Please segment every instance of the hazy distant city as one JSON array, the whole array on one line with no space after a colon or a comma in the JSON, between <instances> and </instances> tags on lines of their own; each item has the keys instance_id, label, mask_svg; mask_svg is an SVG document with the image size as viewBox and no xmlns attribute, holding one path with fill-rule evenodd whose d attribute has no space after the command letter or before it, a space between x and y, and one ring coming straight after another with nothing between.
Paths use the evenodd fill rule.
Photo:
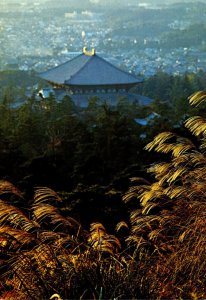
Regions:
<instances>
[{"instance_id":1,"label":"hazy distant city","mask_svg":"<svg viewBox=\"0 0 206 300\"><path fill-rule=\"evenodd\" d=\"M186 72L197 72L201 70L206 71L206 38L205 34L206 24L206 1L199 2L195 1L182 1L182 3L173 0L163 1L159 0L155 1L118 0L112 1L107 0L103 1L94 0L82 1L61 0L55 1L37 0L33 2L26 0L1 0L0 23L0 70L13 69L42 71L66 61L81 52L84 46L90 48L95 47L96 52L113 63L134 73L149 76L161 71L173 74L182 74Z\"/></svg>"}]
</instances>

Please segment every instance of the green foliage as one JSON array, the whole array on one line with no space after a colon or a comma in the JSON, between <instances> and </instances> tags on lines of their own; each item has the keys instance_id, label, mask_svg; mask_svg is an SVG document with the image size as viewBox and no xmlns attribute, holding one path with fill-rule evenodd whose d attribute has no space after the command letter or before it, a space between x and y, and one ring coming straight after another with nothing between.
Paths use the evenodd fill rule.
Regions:
<instances>
[{"instance_id":1,"label":"green foliage","mask_svg":"<svg viewBox=\"0 0 206 300\"><path fill-rule=\"evenodd\" d=\"M181 101L187 99L191 94L198 90L204 89L205 81L205 76L204 72L200 71L199 73L195 74L187 74L180 76L175 75L171 75L161 72L159 72L153 76L149 78L147 78L139 88L139 92L153 99L160 99L167 102L176 104L174 102L178 100Z\"/></svg>"},{"instance_id":2,"label":"green foliage","mask_svg":"<svg viewBox=\"0 0 206 300\"><path fill-rule=\"evenodd\" d=\"M76 107L72 100L66 96L61 102L57 103L52 93L48 98L36 101L34 95L18 108L13 108L8 97L5 96L0 107L1 116L0 125L3 140L8 140L9 145L16 150L23 159L22 163L27 166L39 157L45 158L45 161L50 161L57 166L56 162L61 160L64 165L61 177L65 176L64 170L69 173L76 185L80 180L83 183L108 183L119 171L123 171L133 161L136 154L137 148L141 142L139 136L141 131L135 123L133 117L135 115L134 106L127 105L126 98L122 107L112 108L104 103L97 105L97 99L91 99L89 106L86 110L82 110ZM92 160L99 161L92 170ZM8 148L7 153L10 157L10 148ZM128 156L124 155L127 150ZM99 170L95 169L98 164ZM37 172L42 173L42 169Z\"/></svg>"}]
</instances>

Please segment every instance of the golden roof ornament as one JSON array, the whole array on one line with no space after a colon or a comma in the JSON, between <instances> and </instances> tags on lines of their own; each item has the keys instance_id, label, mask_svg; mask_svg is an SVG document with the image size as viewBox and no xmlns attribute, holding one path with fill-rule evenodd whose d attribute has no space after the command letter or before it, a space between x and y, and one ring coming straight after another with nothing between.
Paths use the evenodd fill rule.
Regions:
<instances>
[{"instance_id":1,"label":"golden roof ornament","mask_svg":"<svg viewBox=\"0 0 206 300\"><path fill-rule=\"evenodd\" d=\"M83 47L83 51L84 55L90 56L94 56L96 53L95 48L91 48L93 49L90 51L87 50L87 47Z\"/></svg>"}]
</instances>

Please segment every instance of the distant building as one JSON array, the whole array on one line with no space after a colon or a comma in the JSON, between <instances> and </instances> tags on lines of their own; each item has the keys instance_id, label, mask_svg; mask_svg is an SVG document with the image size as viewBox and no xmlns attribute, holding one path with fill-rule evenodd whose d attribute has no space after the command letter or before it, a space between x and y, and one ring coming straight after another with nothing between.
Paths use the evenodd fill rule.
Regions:
<instances>
[{"instance_id":1,"label":"distant building","mask_svg":"<svg viewBox=\"0 0 206 300\"><path fill-rule=\"evenodd\" d=\"M138 78L133 75L118 68L96 54L95 49L91 51L87 51L85 47L83 49L83 53L64 63L45 72L39 74L40 77L48 82L52 87L52 94L53 92L59 101L66 95L70 96L75 103L81 107L85 107L88 105L88 101L91 97L96 96L112 105L116 104L119 97L127 97L129 101L138 103L144 105L148 105L151 101L151 99L141 96L135 93L131 93L131 89L143 81L139 78ZM40 96L45 97L46 93L42 89Z\"/></svg>"}]
</instances>

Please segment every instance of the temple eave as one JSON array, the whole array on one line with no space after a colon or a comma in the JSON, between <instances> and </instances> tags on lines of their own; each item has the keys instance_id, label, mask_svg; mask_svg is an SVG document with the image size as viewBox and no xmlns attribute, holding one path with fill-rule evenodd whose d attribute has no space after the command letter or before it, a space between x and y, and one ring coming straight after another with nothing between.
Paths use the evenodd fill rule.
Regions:
<instances>
[{"instance_id":1,"label":"temple eave","mask_svg":"<svg viewBox=\"0 0 206 300\"><path fill-rule=\"evenodd\" d=\"M117 84L94 84L96 85L88 84L74 84L58 83L51 81L47 81L49 84L56 88L67 89L94 89L113 89L111 88L118 89L129 89L137 85L139 83L137 82L133 83Z\"/></svg>"}]
</instances>

